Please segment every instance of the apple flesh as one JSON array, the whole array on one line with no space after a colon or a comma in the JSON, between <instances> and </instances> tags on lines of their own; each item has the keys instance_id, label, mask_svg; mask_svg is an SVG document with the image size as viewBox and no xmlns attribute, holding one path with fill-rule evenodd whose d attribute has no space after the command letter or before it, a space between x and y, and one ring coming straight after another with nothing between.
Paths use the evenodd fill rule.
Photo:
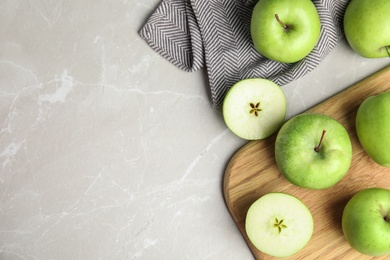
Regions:
<instances>
[{"instance_id":1,"label":"apple flesh","mask_svg":"<svg viewBox=\"0 0 390 260\"><path fill-rule=\"evenodd\" d=\"M262 55L275 61L286 63L294 63L306 57L312 50L315 46L320 35L320 19L314 4L309 0L262 0L257 2L252 13L251 24L251 36L255 49Z\"/></svg>"},{"instance_id":2,"label":"apple flesh","mask_svg":"<svg viewBox=\"0 0 390 260\"><path fill-rule=\"evenodd\" d=\"M342 179L348 171L352 160L352 145L347 131L338 121L326 115L313 113L306 113L294 117L290 119L283 125L278 133L275 143L275 157L278 168L288 181L300 187L314 189L323 189L328 188L334 185Z\"/></svg>"},{"instance_id":3,"label":"apple flesh","mask_svg":"<svg viewBox=\"0 0 390 260\"><path fill-rule=\"evenodd\" d=\"M224 99L222 109L223 117L226 124L229 129L238 136L244 139L253 140L263 139L273 134L281 126L285 119L287 108L286 98L281 88L270 80L256 78L239 81L229 89Z\"/></svg>"},{"instance_id":4,"label":"apple flesh","mask_svg":"<svg viewBox=\"0 0 390 260\"><path fill-rule=\"evenodd\" d=\"M351 247L363 254L374 256L380 256L390 254L390 190L379 188L370 188L359 191L349 200L344 209L342 217L342 227L344 235Z\"/></svg>"},{"instance_id":5,"label":"apple flesh","mask_svg":"<svg viewBox=\"0 0 390 260\"><path fill-rule=\"evenodd\" d=\"M390 35L389 31L390 25L390 1L386 0L351 0L346 9L344 16L344 30L346 38L352 49L361 56L368 58L378 58L390 56Z\"/></svg>"},{"instance_id":6,"label":"apple flesh","mask_svg":"<svg viewBox=\"0 0 390 260\"><path fill-rule=\"evenodd\" d=\"M283 257L290 256L298 252L305 247L310 240L313 232L313 220L311 212L301 200L290 194L274 192L276 193L269 193L261 197L251 205L247 213L245 225L246 232L249 239L256 248L266 254L277 257Z\"/></svg>"},{"instance_id":7,"label":"apple flesh","mask_svg":"<svg viewBox=\"0 0 390 260\"><path fill-rule=\"evenodd\" d=\"M377 163L385 167L390 167L390 92L384 92L377 95L369 97L362 102L359 107L356 116L356 129L359 141L366 153Z\"/></svg>"}]
</instances>

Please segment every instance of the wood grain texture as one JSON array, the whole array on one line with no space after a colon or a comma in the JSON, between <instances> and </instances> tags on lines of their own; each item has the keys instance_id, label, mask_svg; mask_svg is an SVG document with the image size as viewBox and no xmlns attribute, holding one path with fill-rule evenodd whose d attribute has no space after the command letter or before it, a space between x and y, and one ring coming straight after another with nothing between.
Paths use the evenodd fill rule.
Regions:
<instances>
[{"instance_id":1,"label":"wood grain texture","mask_svg":"<svg viewBox=\"0 0 390 260\"><path fill-rule=\"evenodd\" d=\"M248 207L257 199L268 192L284 192L294 195L302 200L312 212L314 220L314 234L306 247L294 256L286 259L370 259L374 257L365 256L352 249L344 238L341 226L342 211L348 200L359 190L371 187L381 187L390 189L390 168L385 168L378 165L371 160L364 151L358 141L355 129L355 118L358 107L365 98L386 91L390 91L390 67L387 67L339 93L329 99L305 112L306 113L321 113L331 116L340 122L347 130L351 138L353 151L352 165L346 176L337 185L325 190L310 190L297 187L289 183L280 173L276 165L274 157L274 145L276 134L264 140L249 142L234 154L227 166L224 177L224 193L226 204L233 218L256 259L274 259L258 251L248 240L245 230L245 218ZM385 259L386 257L378 257L374 259Z\"/></svg>"}]
</instances>

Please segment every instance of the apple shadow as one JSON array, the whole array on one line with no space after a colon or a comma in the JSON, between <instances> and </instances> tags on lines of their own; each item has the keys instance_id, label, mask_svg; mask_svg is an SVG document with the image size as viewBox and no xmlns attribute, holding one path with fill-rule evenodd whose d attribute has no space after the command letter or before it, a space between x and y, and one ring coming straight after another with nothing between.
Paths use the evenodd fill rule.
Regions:
<instances>
[{"instance_id":1,"label":"apple shadow","mask_svg":"<svg viewBox=\"0 0 390 260\"><path fill-rule=\"evenodd\" d=\"M352 196L348 194L343 197L336 200L328 204L327 212L328 211L330 215L330 222L334 230L336 230L342 235L343 235L342 226L342 217L344 208Z\"/></svg>"},{"instance_id":2,"label":"apple shadow","mask_svg":"<svg viewBox=\"0 0 390 260\"><path fill-rule=\"evenodd\" d=\"M275 146L276 138L278 134L281 127L280 126L271 136L261 141L264 142L264 150L266 150L266 152L265 153L271 156L272 159L274 164L276 165L275 154Z\"/></svg>"}]
</instances>

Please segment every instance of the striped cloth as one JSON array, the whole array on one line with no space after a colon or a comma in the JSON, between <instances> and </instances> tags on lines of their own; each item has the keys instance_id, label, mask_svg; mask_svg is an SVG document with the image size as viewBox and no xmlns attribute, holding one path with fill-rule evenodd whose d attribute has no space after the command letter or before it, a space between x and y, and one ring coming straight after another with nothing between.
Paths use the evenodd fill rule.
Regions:
<instances>
[{"instance_id":1,"label":"striped cloth","mask_svg":"<svg viewBox=\"0 0 390 260\"><path fill-rule=\"evenodd\" d=\"M300 61L292 64L286 64L277 62L264 58L254 49L250 34L250 25L251 15L254 5L259 0L162 0L156 9L139 32L140 36L158 53L181 69L190 72L206 67L210 89L212 105L216 108L221 107L226 92L233 84L242 79L255 77L266 78L281 86L303 76L314 69L331 51L335 47L343 32L342 23L344 12L349 0L313 0L319 14L321 22L321 34L317 46L307 57Z\"/></svg>"}]
</instances>

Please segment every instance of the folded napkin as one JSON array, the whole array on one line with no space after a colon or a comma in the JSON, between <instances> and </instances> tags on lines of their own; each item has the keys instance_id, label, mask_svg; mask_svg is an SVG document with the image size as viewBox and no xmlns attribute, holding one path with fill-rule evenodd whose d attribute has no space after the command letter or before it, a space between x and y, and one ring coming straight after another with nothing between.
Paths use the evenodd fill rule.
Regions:
<instances>
[{"instance_id":1,"label":"folded napkin","mask_svg":"<svg viewBox=\"0 0 390 260\"><path fill-rule=\"evenodd\" d=\"M156 9L139 32L140 36L158 53L181 69L190 72L206 67L207 71L212 103L215 108L221 107L226 92L233 84L242 79L258 77L269 79L281 86L301 77L314 69L331 51L336 45L343 33L342 23L344 12L349 0L313 0L319 14L321 22L321 35L316 47L307 57L300 61L292 64L286 64L273 61L261 56L254 48L250 34L250 24L251 16L254 5L258 0L162 0Z\"/></svg>"}]
</instances>

